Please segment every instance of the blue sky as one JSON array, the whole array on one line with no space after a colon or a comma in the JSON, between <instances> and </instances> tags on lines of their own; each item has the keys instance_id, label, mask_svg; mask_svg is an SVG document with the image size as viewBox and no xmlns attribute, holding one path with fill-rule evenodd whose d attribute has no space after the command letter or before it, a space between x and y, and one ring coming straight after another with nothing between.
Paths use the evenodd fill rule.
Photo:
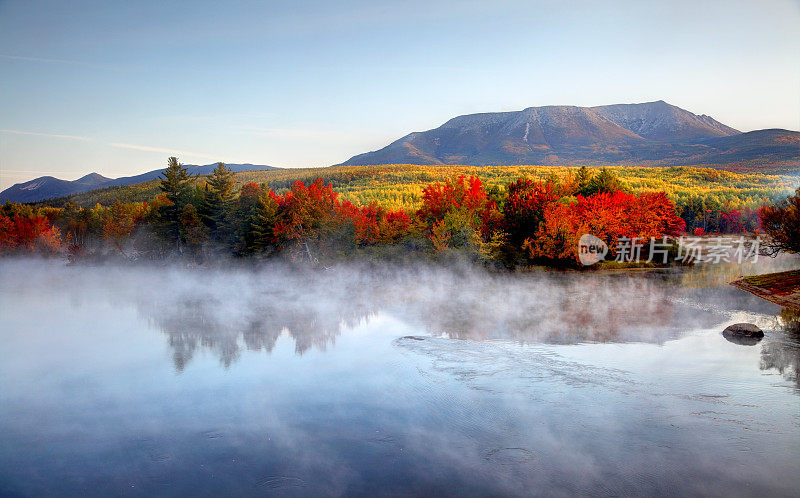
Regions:
<instances>
[{"instance_id":1,"label":"blue sky","mask_svg":"<svg viewBox=\"0 0 800 498\"><path fill-rule=\"evenodd\" d=\"M46 174L72 180L92 170L113 178L163 167L169 155L178 155L183 163L246 162L292 167L331 165L362 152L377 149L409 132L434 128L455 115L555 104L590 105L663 100L745 131L764 128L800 129L800 5L799 1L651 2L424 1L166 2L0 1L0 188Z\"/></svg>"}]
</instances>

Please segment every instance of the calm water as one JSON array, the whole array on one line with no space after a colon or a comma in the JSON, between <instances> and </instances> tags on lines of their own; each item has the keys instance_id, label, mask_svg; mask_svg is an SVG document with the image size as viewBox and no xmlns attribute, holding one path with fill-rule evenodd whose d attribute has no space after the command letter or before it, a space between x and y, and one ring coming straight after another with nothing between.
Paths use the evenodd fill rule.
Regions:
<instances>
[{"instance_id":1,"label":"calm water","mask_svg":"<svg viewBox=\"0 0 800 498\"><path fill-rule=\"evenodd\" d=\"M444 493L461 495L684 494L761 496L796 495L800 486L800 403L798 326L782 309L725 284L738 275L797 267L797 258L743 266L712 266L658 273L585 273L541 272L519 275L493 275L466 269L409 268L382 272L343 268L309 274L271 266L258 271L145 268L68 268L57 262L3 260L0 265L0 485L1 495L383 495ZM767 336L754 347L730 343L720 335L725 325L743 321L757 323Z\"/></svg>"}]
</instances>

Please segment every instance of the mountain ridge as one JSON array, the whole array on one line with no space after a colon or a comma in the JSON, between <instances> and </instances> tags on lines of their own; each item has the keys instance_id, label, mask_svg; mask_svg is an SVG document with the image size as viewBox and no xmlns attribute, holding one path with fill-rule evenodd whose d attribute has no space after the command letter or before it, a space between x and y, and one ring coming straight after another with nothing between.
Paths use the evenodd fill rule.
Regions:
<instances>
[{"instance_id":1,"label":"mountain ridge","mask_svg":"<svg viewBox=\"0 0 800 498\"><path fill-rule=\"evenodd\" d=\"M512 165L517 164L562 165L583 164L596 166L621 164L640 165L683 165L718 164L722 157L734 163L740 160L733 146L743 133L704 114L699 115L661 100L635 104L616 104L590 107L570 106L551 106L529 107L518 111L494 112L462 115L450 119L437 128L408 134L380 149L355 155L341 165L418 164ZM797 161L800 150L791 145L798 139L798 132L781 130L783 141L776 141L768 129L751 132L747 153L748 160L758 160L761 156L772 162ZM760 138L760 143L753 143L753 137Z\"/></svg>"}]
</instances>

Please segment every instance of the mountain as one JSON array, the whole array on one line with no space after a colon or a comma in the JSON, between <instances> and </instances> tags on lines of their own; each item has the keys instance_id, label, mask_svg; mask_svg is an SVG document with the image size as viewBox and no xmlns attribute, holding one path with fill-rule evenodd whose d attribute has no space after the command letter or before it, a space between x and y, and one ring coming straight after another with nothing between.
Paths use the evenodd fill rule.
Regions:
<instances>
[{"instance_id":1,"label":"mountain","mask_svg":"<svg viewBox=\"0 0 800 498\"><path fill-rule=\"evenodd\" d=\"M158 169L138 175L113 179L107 178L96 173L92 173L73 181L62 180L49 176L43 176L27 182L16 184L0 192L0 202L33 202L85 192L91 190L115 186L121 186L137 184L157 179L164 169ZM235 172L257 170L276 169L272 166L247 164L226 164L227 168ZM185 165L191 175L203 175L210 174L217 165L216 163L205 165Z\"/></svg>"},{"instance_id":2,"label":"mountain","mask_svg":"<svg viewBox=\"0 0 800 498\"><path fill-rule=\"evenodd\" d=\"M709 138L735 135L742 133L725 125L706 115L697 115L663 101L641 104L621 104L593 107L592 110L628 130L646 139L660 141L689 141Z\"/></svg>"},{"instance_id":3,"label":"mountain","mask_svg":"<svg viewBox=\"0 0 800 498\"><path fill-rule=\"evenodd\" d=\"M791 162L799 163L798 133L786 130L764 130L742 133L705 115L698 115L662 101L636 104L622 104L592 107L560 106L531 107L521 111L474 114L455 117L434 130L412 133L379 150L357 155L342 163L346 165L411 164L458 164L473 165L536 164L543 165L568 164L607 165L621 164L636 165L726 164L744 161Z\"/></svg>"}]
</instances>

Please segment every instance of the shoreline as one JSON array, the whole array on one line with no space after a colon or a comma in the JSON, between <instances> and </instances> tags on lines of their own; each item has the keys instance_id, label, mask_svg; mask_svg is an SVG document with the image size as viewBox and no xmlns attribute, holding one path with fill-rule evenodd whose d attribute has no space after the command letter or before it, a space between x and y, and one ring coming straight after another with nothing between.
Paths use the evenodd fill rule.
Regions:
<instances>
[{"instance_id":1,"label":"shoreline","mask_svg":"<svg viewBox=\"0 0 800 498\"><path fill-rule=\"evenodd\" d=\"M800 270L789 270L789 271L745 277L730 283L732 285L749 293L783 307L795 310L800 311Z\"/></svg>"}]
</instances>

